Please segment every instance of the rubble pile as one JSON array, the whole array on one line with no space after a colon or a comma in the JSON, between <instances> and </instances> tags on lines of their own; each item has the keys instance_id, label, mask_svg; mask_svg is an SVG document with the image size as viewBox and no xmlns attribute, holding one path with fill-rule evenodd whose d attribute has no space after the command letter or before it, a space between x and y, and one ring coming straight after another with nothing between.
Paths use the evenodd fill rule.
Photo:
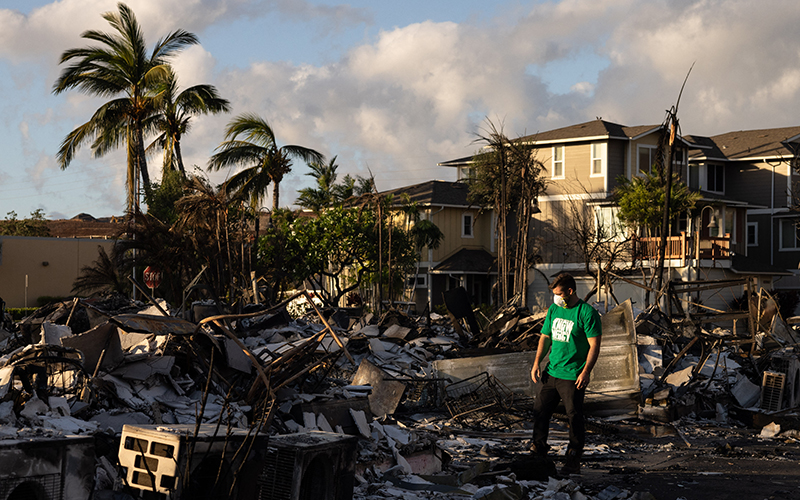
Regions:
<instances>
[{"instance_id":1,"label":"rubble pile","mask_svg":"<svg viewBox=\"0 0 800 500\"><path fill-rule=\"evenodd\" d=\"M579 499L654 498L646 487L586 486L576 478L559 478L553 461L530 455L530 421L535 389L529 375L543 317L515 308L503 308L482 327L464 315L414 317L393 309L378 317L355 309L324 309L302 293L275 307L252 306L240 314L229 314L215 304L197 303L189 315L163 316L164 305L148 307L117 297L100 300L74 300L46 306L24 320L0 344L0 442L80 436L96 437L95 496L135 495L133 488L174 491L200 491L202 487L190 484L190 467L168 487L154 484L155 472L147 470L138 484L116 453L119 448L150 454L135 438L119 439L123 432L174 432L191 442L238 436L234 462L241 468L252 453L269 463L273 454L252 444L259 434L280 449L278 435L316 436L320 432L359 437L351 466L342 466L356 498ZM771 319L758 318L759 335L673 318L654 310L635 312L629 301L604 315L604 348L587 395L589 442L584 456L590 468L623 460L633 450L643 453L670 450L641 438L671 436L684 445L747 428L762 429L760 438L798 440L796 407L800 406L800 375L795 326L773 312ZM561 420L552 432L551 452L559 461L566 451L566 424ZM232 493L246 475L237 470L226 483ZM257 473L250 478L263 491L269 479ZM714 453L732 453L723 443ZM316 444L319 449L335 449L334 444Z\"/></svg>"}]
</instances>

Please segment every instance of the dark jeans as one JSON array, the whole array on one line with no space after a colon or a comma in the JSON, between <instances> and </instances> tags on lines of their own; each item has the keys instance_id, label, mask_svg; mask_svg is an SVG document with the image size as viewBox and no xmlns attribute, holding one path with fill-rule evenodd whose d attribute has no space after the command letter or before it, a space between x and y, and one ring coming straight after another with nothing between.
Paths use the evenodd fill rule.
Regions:
<instances>
[{"instance_id":1,"label":"dark jeans","mask_svg":"<svg viewBox=\"0 0 800 500\"><path fill-rule=\"evenodd\" d=\"M547 442L550 420L558 405L559 400L563 401L568 419L569 425L569 444L568 449L582 453L585 441L585 428L583 408L585 389L577 390L574 380L567 380L556 378L544 373L542 377L542 390L534 402L533 442L540 450L548 450Z\"/></svg>"}]
</instances>

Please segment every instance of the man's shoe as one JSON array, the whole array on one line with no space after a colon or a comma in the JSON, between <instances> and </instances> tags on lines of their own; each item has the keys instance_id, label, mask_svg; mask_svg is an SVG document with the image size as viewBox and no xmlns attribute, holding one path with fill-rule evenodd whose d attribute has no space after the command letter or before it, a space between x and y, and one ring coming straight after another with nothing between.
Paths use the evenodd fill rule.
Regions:
<instances>
[{"instance_id":1,"label":"man's shoe","mask_svg":"<svg viewBox=\"0 0 800 500\"><path fill-rule=\"evenodd\" d=\"M539 445L534 443L530 445L529 450L532 455L540 457L545 457L548 451L548 447L545 445Z\"/></svg>"},{"instance_id":2,"label":"man's shoe","mask_svg":"<svg viewBox=\"0 0 800 500\"><path fill-rule=\"evenodd\" d=\"M580 474L580 462L581 454L575 450L567 450L566 459L564 464L561 470L561 475L566 476L574 474Z\"/></svg>"}]
</instances>

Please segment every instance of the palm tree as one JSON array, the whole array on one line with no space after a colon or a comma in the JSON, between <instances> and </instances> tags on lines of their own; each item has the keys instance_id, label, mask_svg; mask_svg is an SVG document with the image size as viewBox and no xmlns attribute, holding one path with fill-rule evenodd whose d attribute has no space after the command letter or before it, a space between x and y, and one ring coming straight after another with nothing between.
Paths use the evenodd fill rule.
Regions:
<instances>
[{"instance_id":1,"label":"palm tree","mask_svg":"<svg viewBox=\"0 0 800 500\"><path fill-rule=\"evenodd\" d=\"M324 163L324 156L315 150L296 145L286 145L278 148L274 132L266 120L254 114L246 113L236 117L228 124L224 142L218 146L216 152L210 159L208 165L209 171L237 165L246 165L245 169L229 179L226 183L229 190L237 190L251 199L251 206L255 207L260 206L268 185L273 182L273 214L279 207L279 185L285 175L291 171L292 159L298 158L308 163L313 162ZM240 136L244 136L244 140L236 140Z\"/></svg>"},{"instance_id":2,"label":"palm tree","mask_svg":"<svg viewBox=\"0 0 800 500\"><path fill-rule=\"evenodd\" d=\"M152 126L151 119L155 112L154 87L168 77L167 59L186 46L198 43L196 35L183 30L176 30L157 42L149 56L142 31L132 10L123 3L118 3L118 12L108 12L102 15L114 30L110 33L92 30L82 33L81 37L100 45L69 49L61 54L60 64L69 63L54 84L53 91L56 95L73 88L88 94L113 99L100 107L88 121L68 134L56 155L62 169L67 168L80 146L88 142L95 157L100 157L123 143L127 146L127 164L128 210L132 213L138 204L136 186L140 175L146 192L151 188L145 159L144 134Z\"/></svg>"},{"instance_id":3,"label":"palm tree","mask_svg":"<svg viewBox=\"0 0 800 500\"><path fill-rule=\"evenodd\" d=\"M103 247L98 245L98 258L92 265L81 267L81 273L73 283L72 293L85 294L86 293L91 294L102 292L114 292L122 294L127 293L129 286L124 276L120 271L118 264L119 257L116 248L112 249L112 254L110 257Z\"/></svg>"},{"instance_id":4,"label":"palm tree","mask_svg":"<svg viewBox=\"0 0 800 500\"><path fill-rule=\"evenodd\" d=\"M342 201L339 196L344 191L342 186L336 185L337 174L336 155L327 164L315 162L309 163L310 170L312 171L306 174L316 179L317 188L308 187L300 190L299 195L295 203L316 213L334 203Z\"/></svg>"},{"instance_id":5,"label":"palm tree","mask_svg":"<svg viewBox=\"0 0 800 500\"><path fill-rule=\"evenodd\" d=\"M148 147L148 152L160 147L164 153L163 171L178 169L182 176L185 180L186 175L181 152L181 137L189 130L191 117L200 114L216 114L230 111L230 105L229 101L220 97L215 87L211 85L198 85L190 87L178 93L177 77L170 68L166 81L162 83L162 90L157 101L158 113L154 118L153 123L154 128L162 133Z\"/></svg>"}]
</instances>

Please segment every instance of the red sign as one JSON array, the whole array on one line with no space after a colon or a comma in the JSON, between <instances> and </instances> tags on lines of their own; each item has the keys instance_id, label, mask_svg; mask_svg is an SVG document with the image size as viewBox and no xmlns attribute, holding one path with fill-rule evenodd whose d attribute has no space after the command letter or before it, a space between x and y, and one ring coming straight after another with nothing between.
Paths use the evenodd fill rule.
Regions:
<instances>
[{"instance_id":1,"label":"red sign","mask_svg":"<svg viewBox=\"0 0 800 500\"><path fill-rule=\"evenodd\" d=\"M162 271L154 266L148 266L143 272L143 278L145 285L149 288L154 289L158 287L161 283L162 279Z\"/></svg>"}]
</instances>

